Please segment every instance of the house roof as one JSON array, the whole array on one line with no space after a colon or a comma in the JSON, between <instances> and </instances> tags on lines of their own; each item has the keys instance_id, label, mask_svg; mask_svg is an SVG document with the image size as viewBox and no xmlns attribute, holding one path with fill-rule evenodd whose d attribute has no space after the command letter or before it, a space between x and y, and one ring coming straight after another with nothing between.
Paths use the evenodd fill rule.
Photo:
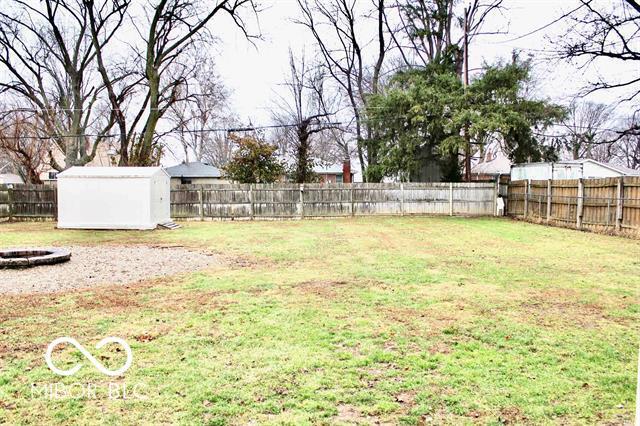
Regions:
<instances>
[{"instance_id":1,"label":"house roof","mask_svg":"<svg viewBox=\"0 0 640 426\"><path fill-rule=\"evenodd\" d=\"M325 166L319 165L314 167L313 169L315 173L320 174L342 174L343 172L343 165L341 164L332 164L334 165Z\"/></svg>"},{"instance_id":2,"label":"house roof","mask_svg":"<svg viewBox=\"0 0 640 426\"><path fill-rule=\"evenodd\" d=\"M191 162L189 163L182 163L165 169L168 174L172 177L197 178L222 178L222 173L218 168L209 164L201 162Z\"/></svg>"},{"instance_id":3,"label":"house roof","mask_svg":"<svg viewBox=\"0 0 640 426\"><path fill-rule=\"evenodd\" d=\"M473 166L471 170L471 174L484 174L491 175L504 174L509 175L511 168L511 162L508 157L503 154L500 151L493 160L489 161L484 161Z\"/></svg>"},{"instance_id":4,"label":"house roof","mask_svg":"<svg viewBox=\"0 0 640 426\"><path fill-rule=\"evenodd\" d=\"M72 167L57 175L58 179L63 178L143 178L150 177L158 173L166 173L161 167Z\"/></svg>"},{"instance_id":5,"label":"house roof","mask_svg":"<svg viewBox=\"0 0 640 426\"><path fill-rule=\"evenodd\" d=\"M20 184L24 183L22 178L19 175L10 173L6 173L4 174L0 174L0 184Z\"/></svg>"}]
</instances>

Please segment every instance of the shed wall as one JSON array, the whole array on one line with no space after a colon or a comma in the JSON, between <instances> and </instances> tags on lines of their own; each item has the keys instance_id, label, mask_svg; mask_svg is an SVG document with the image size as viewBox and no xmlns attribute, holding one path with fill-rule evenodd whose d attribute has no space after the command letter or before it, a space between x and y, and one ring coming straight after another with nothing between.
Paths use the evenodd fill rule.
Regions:
<instances>
[{"instance_id":1,"label":"shed wall","mask_svg":"<svg viewBox=\"0 0 640 426\"><path fill-rule=\"evenodd\" d=\"M59 178L58 183L58 227L73 229L153 229L158 224L153 222L151 215L151 179L147 178Z\"/></svg>"},{"instance_id":2,"label":"shed wall","mask_svg":"<svg viewBox=\"0 0 640 426\"><path fill-rule=\"evenodd\" d=\"M618 177L622 175L615 171L597 164L586 162L584 164L583 175L582 177L586 179L595 178Z\"/></svg>"},{"instance_id":3,"label":"shed wall","mask_svg":"<svg viewBox=\"0 0 640 426\"><path fill-rule=\"evenodd\" d=\"M151 204L151 220L155 226L159 223L170 221L170 197L171 199L170 177L164 173L158 173L152 177L150 190Z\"/></svg>"}]
</instances>

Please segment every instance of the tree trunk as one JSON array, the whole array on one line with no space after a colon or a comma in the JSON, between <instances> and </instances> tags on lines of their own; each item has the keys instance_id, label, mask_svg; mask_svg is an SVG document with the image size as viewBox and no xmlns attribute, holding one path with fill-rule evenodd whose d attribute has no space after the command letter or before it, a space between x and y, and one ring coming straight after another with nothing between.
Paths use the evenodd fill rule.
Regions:
<instances>
[{"instance_id":1,"label":"tree trunk","mask_svg":"<svg viewBox=\"0 0 640 426\"><path fill-rule=\"evenodd\" d=\"M303 124L304 125L298 127L297 132L298 137L297 158L296 175L295 177L296 183L306 183L310 180L309 171L309 153L310 149L309 144L309 135L307 126Z\"/></svg>"}]
</instances>

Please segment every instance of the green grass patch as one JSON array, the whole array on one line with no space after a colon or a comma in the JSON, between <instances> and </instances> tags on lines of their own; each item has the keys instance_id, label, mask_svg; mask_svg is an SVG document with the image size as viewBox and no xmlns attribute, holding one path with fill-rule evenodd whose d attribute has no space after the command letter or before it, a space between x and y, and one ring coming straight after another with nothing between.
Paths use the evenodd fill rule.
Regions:
<instances>
[{"instance_id":1,"label":"green grass patch","mask_svg":"<svg viewBox=\"0 0 640 426\"><path fill-rule=\"evenodd\" d=\"M17 424L148 424L368 424L379 422L410 424L603 424L632 422L634 413L640 316L640 242L498 219L430 218L379 218L327 221L216 223L189 223L173 232L97 232L56 230L51 223L0 224L0 246L135 244L177 244L216 252L229 262L227 267L129 287L104 287L64 294L11 296L0 298L0 423ZM49 342L58 336L73 336L106 365L122 365L124 355L111 346L96 351L95 344L106 336L119 336L131 344L134 363L124 378L106 378L71 347L56 353L56 362L67 367L82 362L80 373L68 378L54 376L42 357ZM91 383L100 389L95 397L50 399L33 391L48 385L72 385ZM144 398L112 399L104 391L110 385L137 389Z\"/></svg>"}]
</instances>

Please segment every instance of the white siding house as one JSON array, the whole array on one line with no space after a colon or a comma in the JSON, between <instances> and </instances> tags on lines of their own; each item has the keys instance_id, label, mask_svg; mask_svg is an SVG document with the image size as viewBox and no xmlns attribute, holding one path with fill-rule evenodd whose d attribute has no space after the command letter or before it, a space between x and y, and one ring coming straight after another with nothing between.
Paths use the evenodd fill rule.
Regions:
<instances>
[{"instance_id":1,"label":"white siding house","mask_svg":"<svg viewBox=\"0 0 640 426\"><path fill-rule=\"evenodd\" d=\"M640 171L609 163L603 163L589 159L580 160L564 161L553 163L534 163L518 164L511 166L511 180L514 181L520 180L577 179L605 178L609 177L636 176L640 175Z\"/></svg>"},{"instance_id":2,"label":"white siding house","mask_svg":"<svg viewBox=\"0 0 640 426\"><path fill-rule=\"evenodd\" d=\"M170 177L161 167L74 167L58 174L58 227L66 229L155 229L159 223L170 221Z\"/></svg>"}]
</instances>

